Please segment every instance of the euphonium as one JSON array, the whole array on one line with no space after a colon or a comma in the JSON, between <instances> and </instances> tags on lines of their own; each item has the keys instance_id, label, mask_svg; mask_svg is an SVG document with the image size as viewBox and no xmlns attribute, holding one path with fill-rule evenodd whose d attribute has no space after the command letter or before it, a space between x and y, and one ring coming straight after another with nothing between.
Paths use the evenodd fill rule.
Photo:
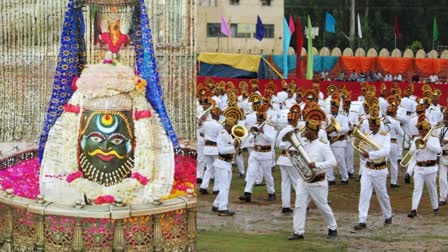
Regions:
<instances>
[{"instance_id":1,"label":"euphonium","mask_svg":"<svg viewBox=\"0 0 448 252\"><path fill-rule=\"evenodd\" d=\"M332 133L330 132L336 131L339 135L339 133L341 130L341 126L338 121L337 121L335 117L332 117L331 120L330 124L327 126L325 130L326 130L327 134Z\"/></svg>"},{"instance_id":2,"label":"euphonium","mask_svg":"<svg viewBox=\"0 0 448 252\"><path fill-rule=\"evenodd\" d=\"M242 146L241 145L241 140L246 137L248 136L248 130L244 126L238 125L234 125L231 130L231 134L234 138L234 143L238 143L238 146ZM240 147L238 147L235 151L233 159L235 160L238 154Z\"/></svg>"},{"instance_id":3,"label":"euphonium","mask_svg":"<svg viewBox=\"0 0 448 252\"><path fill-rule=\"evenodd\" d=\"M354 149L355 149L359 152L368 152L370 148L370 150L379 150L380 148L377 144L364 134L363 134L359 128L363 120L361 120L354 128L352 134L353 139L354 137L354 141L352 141L352 145ZM385 158L381 158L379 159L373 160L373 162L379 164L379 163L383 163L385 160Z\"/></svg>"},{"instance_id":4,"label":"euphonium","mask_svg":"<svg viewBox=\"0 0 448 252\"><path fill-rule=\"evenodd\" d=\"M311 169L308 164L312 162L311 160L303 148L296 135L296 130L292 130L285 134L281 141L286 141L291 143L291 145L286 152L293 166L299 173L304 180L304 181L309 182L314 180L317 174L315 169ZM290 152L290 148L295 148L298 152Z\"/></svg>"}]
</instances>

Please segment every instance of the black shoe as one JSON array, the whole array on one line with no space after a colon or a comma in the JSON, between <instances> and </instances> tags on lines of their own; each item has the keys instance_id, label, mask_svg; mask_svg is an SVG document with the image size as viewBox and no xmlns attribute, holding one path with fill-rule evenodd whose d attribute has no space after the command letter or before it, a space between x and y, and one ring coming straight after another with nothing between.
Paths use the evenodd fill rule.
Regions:
<instances>
[{"instance_id":1,"label":"black shoe","mask_svg":"<svg viewBox=\"0 0 448 252\"><path fill-rule=\"evenodd\" d=\"M328 184L331 185L335 185L337 183L334 181L328 181Z\"/></svg>"},{"instance_id":2,"label":"black shoe","mask_svg":"<svg viewBox=\"0 0 448 252\"><path fill-rule=\"evenodd\" d=\"M210 180L213 184L215 180L216 179L212 178Z\"/></svg>"},{"instance_id":3,"label":"black shoe","mask_svg":"<svg viewBox=\"0 0 448 252\"><path fill-rule=\"evenodd\" d=\"M202 183L202 178L197 178L196 181L198 185Z\"/></svg>"},{"instance_id":4,"label":"black shoe","mask_svg":"<svg viewBox=\"0 0 448 252\"><path fill-rule=\"evenodd\" d=\"M410 184L411 182L410 174L406 173L405 176L404 180L406 184Z\"/></svg>"},{"instance_id":5,"label":"black shoe","mask_svg":"<svg viewBox=\"0 0 448 252\"><path fill-rule=\"evenodd\" d=\"M304 239L304 235L303 234L301 235L295 233L287 238L289 239L287 240L297 240Z\"/></svg>"},{"instance_id":6,"label":"black shoe","mask_svg":"<svg viewBox=\"0 0 448 252\"><path fill-rule=\"evenodd\" d=\"M261 183L257 183L253 186L259 187L257 186L264 186L267 184L262 182Z\"/></svg>"},{"instance_id":7,"label":"black shoe","mask_svg":"<svg viewBox=\"0 0 448 252\"><path fill-rule=\"evenodd\" d=\"M206 195L209 194L207 190L207 189L200 188L199 191L202 195Z\"/></svg>"},{"instance_id":8,"label":"black shoe","mask_svg":"<svg viewBox=\"0 0 448 252\"><path fill-rule=\"evenodd\" d=\"M274 172L275 168L275 166L271 167L271 172Z\"/></svg>"},{"instance_id":9,"label":"black shoe","mask_svg":"<svg viewBox=\"0 0 448 252\"><path fill-rule=\"evenodd\" d=\"M271 194L268 194L268 196L267 200L270 201L275 201L276 199L275 193Z\"/></svg>"},{"instance_id":10,"label":"black shoe","mask_svg":"<svg viewBox=\"0 0 448 252\"><path fill-rule=\"evenodd\" d=\"M212 206L212 209L210 209L214 212L218 212L218 207Z\"/></svg>"},{"instance_id":11,"label":"black shoe","mask_svg":"<svg viewBox=\"0 0 448 252\"><path fill-rule=\"evenodd\" d=\"M218 211L218 216L232 216L236 213L234 211L226 210L221 210L223 211Z\"/></svg>"},{"instance_id":12,"label":"black shoe","mask_svg":"<svg viewBox=\"0 0 448 252\"><path fill-rule=\"evenodd\" d=\"M350 179L354 176L354 173L350 173L349 171L348 176Z\"/></svg>"},{"instance_id":13,"label":"black shoe","mask_svg":"<svg viewBox=\"0 0 448 252\"><path fill-rule=\"evenodd\" d=\"M445 201L439 201L439 206L443 206L447 204L447 202Z\"/></svg>"},{"instance_id":14,"label":"black shoe","mask_svg":"<svg viewBox=\"0 0 448 252\"><path fill-rule=\"evenodd\" d=\"M341 181L341 184L344 185L348 185L349 183L348 179L347 181Z\"/></svg>"},{"instance_id":15,"label":"black shoe","mask_svg":"<svg viewBox=\"0 0 448 252\"><path fill-rule=\"evenodd\" d=\"M392 224L392 217L389 217L391 218L386 219L384 223L386 225L388 225Z\"/></svg>"},{"instance_id":16,"label":"black shoe","mask_svg":"<svg viewBox=\"0 0 448 252\"><path fill-rule=\"evenodd\" d=\"M362 176L363 175L359 175L358 178L359 182L361 180Z\"/></svg>"},{"instance_id":17,"label":"black shoe","mask_svg":"<svg viewBox=\"0 0 448 252\"><path fill-rule=\"evenodd\" d=\"M328 237L331 238L336 238L337 236L337 230L334 230L328 229Z\"/></svg>"},{"instance_id":18,"label":"black shoe","mask_svg":"<svg viewBox=\"0 0 448 252\"><path fill-rule=\"evenodd\" d=\"M239 197L239 200L247 202L251 202L251 193L245 192L244 192L244 194Z\"/></svg>"},{"instance_id":19,"label":"black shoe","mask_svg":"<svg viewBox=\"0 0 448 252\"><path fill-rule=\"evenodd\" d=\"M390 187L393 188L399 188L400 186L398 183L396 184L390 184Z\"/></svg>"},{"instance_id":20,"label":"black shoe","mask_svg":"<svg viewBox=\"0 0 448 252\"><path fill-rule=\"evenodd\" d=\"M412 210L408 213L408 217L411 218L413 218L418 215L417 214L416 210Z\"/></svg>"},{"instance_id":21,"label":"black shoe","mask_svg":"<svg viewBox=\"0 0 448 252\"><path fill-rule=\"evenodd\" d=\"M282 213L291 213L294 211L290 208L282 208Z\"/></svg>"},{"instance_id":22,"label":"black shoe","mask_svg":"<svg viewBox=\"0 0 448 252\"><path fill-rule=\"evenodd\" d=\"M361 230L366 229L367 225L366 227L366 223L358 223L358 224L354 226L354 230Z\"/></svg>"},{"instance_id":23,"label":"black shoe","mask_svg":"<svg viewBox=\"0 0 448 252\"><path fill-rule=\"evenodd\" d=\"M433 209L433 213L434 215L438 215L439 213L439 208L435 209Z\"/></svg>"},{"instance_id":24,"label":"black shoe","mask_svg":"<svg viewBox=\"0 0 448 252\"><path fill-rule=\"evenodd\" d=\"M213 194L216 195L220 192L218 191L213 191Z\"/></svg>"},{"instance_id":25,"label":"black shoe","mask_svg":"<svg viewBox=\"0 0 448 252\"><path fill-rule=\"evenodd\" d=\"M245 177L245 174L239 173L240 177L243 178Z\"/></svg>"}]
</instances>

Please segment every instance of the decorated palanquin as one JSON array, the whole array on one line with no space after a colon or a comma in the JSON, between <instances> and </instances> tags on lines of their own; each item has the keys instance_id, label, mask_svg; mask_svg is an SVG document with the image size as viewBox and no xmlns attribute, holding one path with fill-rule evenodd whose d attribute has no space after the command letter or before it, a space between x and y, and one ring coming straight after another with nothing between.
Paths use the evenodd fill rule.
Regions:
<instances>
[{"instance_id":1,"label":"decorated palanquin","mask_svg":"<svg viewBox=\"0 0 448 252\"><path fill-rule=\"evenodd\" d=\"M135 75L133 68L106 63L95 65L87 65L79 77L71 84L76 90L70 100L64 106L64 111L50 130L41 165L40 189L48 201L72 204L80 200L93 204L113 203L117 197L127 204L132 203L150 202L169 195L173 184L174 174L174 157L173 146L164 129L157 114L145 98L146 81Z\"/></svg>"},{"instance_id":2,"label":"decorated palanquin","mask_svg":"<svg viewBox=\"0 0 448 252\"><path fill-rule=\"evenodd\" d=\"M194 251L196 235L195 160L194 151L181 148L168 116L162 97L148 17L144 0L69 0L61 37L61 46L53 85L53 89L38 148L29 148L0 157L0 251ZM106 48L105 58L98 64L86 64L85 28L83 12L87 7L95 11L101 32L100 37ZM119 49L129 43L135 50L135 68L120 64Z\"/></svg>"}]
</instances>

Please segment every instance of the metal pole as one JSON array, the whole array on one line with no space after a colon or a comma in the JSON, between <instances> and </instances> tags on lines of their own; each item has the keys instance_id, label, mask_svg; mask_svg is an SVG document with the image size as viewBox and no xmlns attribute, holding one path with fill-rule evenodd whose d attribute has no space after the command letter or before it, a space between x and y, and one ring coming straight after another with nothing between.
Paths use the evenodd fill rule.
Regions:
<instances>
[{"instance_id":1,"label":"metal pole","mask_svg":"<svg viewBox=\"0 0 448 252\"><path fill-rule=\"evenodd\" d=\"M398 48L396 46L396 34L394 34L394 49Z\"/></svg>"}]
</instances>

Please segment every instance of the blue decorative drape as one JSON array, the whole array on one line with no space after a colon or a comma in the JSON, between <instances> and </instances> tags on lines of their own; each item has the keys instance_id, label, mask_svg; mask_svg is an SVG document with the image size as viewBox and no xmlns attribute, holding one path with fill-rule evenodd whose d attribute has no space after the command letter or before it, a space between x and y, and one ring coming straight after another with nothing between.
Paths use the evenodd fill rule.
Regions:
<instances>
[{"instance_id":1,"label":"blue decorative drape","mask_svg":"<svg viewBox=\"0 0 448 252\"><path fill-rule=\"evenodd\" d=\"M140 0L140 7L135 9L134 22L134 27L133 38L135 46L136 56L136 64L139 75L146 80L148 84L146 88L146 97L155 110L158 114L165 129L172 142L175 149L180 148L176 134L171 124L162 96L162 90L159 81L159 77L157 69L155 54L152 40L151 29L149 25L149 19L147 15L146 8L144 0Z\"/></svg>"},{"instance_id":2,"label":"blue decorative drape","mask_svg":"<svg viewBox=\"0 0 448 252\"><path fill-rule=\"evenodd\" d=\"M61 36L61 46L59 52L57 66L54 79L51 98L45 120L42 133L40 137L39 150L39 160L41 160L44 152L45 145L47 141L49 131L63 111L63 105L66 104L73 94L71 86L74 77L79 76L82 69L86 63L85 54L86 50L84 38L85 29L81 6L81 5L75 3L80 1L70 0L65 14L64 23Z\"/></svg>"}]
</instances>

